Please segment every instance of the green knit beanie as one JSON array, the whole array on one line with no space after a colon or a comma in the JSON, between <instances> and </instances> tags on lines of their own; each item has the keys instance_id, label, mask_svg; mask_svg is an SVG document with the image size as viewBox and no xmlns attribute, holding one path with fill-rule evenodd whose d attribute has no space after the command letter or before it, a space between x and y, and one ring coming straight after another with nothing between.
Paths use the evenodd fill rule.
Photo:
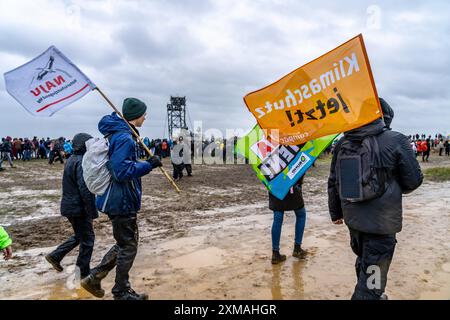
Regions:
<instances>
[{"instance_id":1,"label":"green knit beanie","mask_svg":"<svg viewBox=\"0 0 450 320\"><path fill-rule=\"evenodd\" d=\"M125 119L129 121L134 120L140 117L145 114L147 108L146 104L138 99L134 98L126 98L123 103L122 109L122 113Z\"/></svg>"}]
</instances>

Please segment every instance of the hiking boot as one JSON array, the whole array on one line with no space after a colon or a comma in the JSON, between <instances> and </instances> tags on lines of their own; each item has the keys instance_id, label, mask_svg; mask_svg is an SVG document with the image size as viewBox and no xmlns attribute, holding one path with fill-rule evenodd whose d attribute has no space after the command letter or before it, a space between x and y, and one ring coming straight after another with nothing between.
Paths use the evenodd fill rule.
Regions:
<instances>
[{"instance_id":1,"label":"hiking boot","mask_svg":"<svg viewBox=\"0 0 450 320\"><path fill-rule=\"evenodd\" d=\"M294 248L292 256L297 258L300 259L305 259L307 255L307 251L303 250L300 245L295 245Z\"/></svg>"},{"instance_id":2,"label":"hiking boot","mask_svg":"<svg viewBox=\"0 0 450 320\"><path fill-rule=\"evenodd\" d=\"M148 300L149 298L150 297L146 294L138 294L131 288L126 291L120 294L114 294L114 300L135 300L139 301Z\"/></svg>"},{"instance_id":3,"label":"hiking boot","mask_svg":"<svg viewBox=\"0 0 450 320\"><path fill-rule=\"evenodd\" d=\"M101 280L96 279L92 274L89 274L88 276L82 279L80 283L83 288L94 296L98 298L100 298L104 297L105 293L105 292L101 287Z\"/></svg>"},{"instance_id":4,"label":"hiking boot","mask_svg":"<svg viewBox=\"0 0 450 320\"><path fill-rule=\"evenodd\" d=\"M61 263L57 261L49 254L45 256L45 258L53 267L57 272L61 272L63 271L63 267L59 264Z\"/></svg>"},{"instance_id":5,"label":"hiking boot","mask_svg":"<svg viewBox=\"0 0 450 320\"><path fill-rule=\"evenodd\" d=\"M273 253L271 261L272 264L277 264L282 262L286 260L286 255L282 255L278 252L280 251L273 250Z\"/></svg>"}]
</instances>

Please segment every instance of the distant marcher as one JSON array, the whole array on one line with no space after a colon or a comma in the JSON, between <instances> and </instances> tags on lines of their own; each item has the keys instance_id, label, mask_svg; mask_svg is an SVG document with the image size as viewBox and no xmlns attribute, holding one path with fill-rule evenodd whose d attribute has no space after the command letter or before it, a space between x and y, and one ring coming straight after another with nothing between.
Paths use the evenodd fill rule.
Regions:
<instances>
[{"instance_id":1,"label":"distant marcher","mask_svg":"<svg viewBox=\"0 0 450 320\"><path fill-rule=\"evenodd\" d=\"M440 140L437 145L437 147L439 151L439 156L443 156L442 155L444 151L444 144L442 140Z\"/></svg>"},{"instance_id":2,"label":"distant marcher","mask_svg":"<svg viewBox=\"0 0 450 320\"><path fill-rule=\"evenodd\" d=\"M417 158L418 151L417 148L416 143L413 141L411 141L410 144L411 148L413 151L415 157Z\"/></svg>"},{"instance_id":3,"label":"distant marcher","mask_svg":"<svg viewBox=\"0 0 450 320\"><path fill-rule=\"evenodd\" d=\"M97 197L97 208L108 215L112 223L114 238L117 242L106 254L98 266L93 269L88 277L82 281L82 287L92 293L102 293L101 282L114 267L116 267L115 284L112 291L115 300L147 300L149 295L136 293L131 287L129 280L129 272L132 267L137 253L139 237L138 232L137 215L141 207L142 186L141 177L148 174L152 169L162 166L160 159L156 156L151 157L146 161L139 161L137 141L127 123L116 114L116 113L102 117L99 123L99 131L110 140L109 147L109 155L110 169L112 176L111 184L105 194ZM137 128L141 127L145 121L147 106L140 100L133 98L126 98L123 104L122 111L124 117L139 135Z\"/></svg>"},{"instance_id":4,"label":"distant marcher","mask_svg":"<svg viewBox=\"0 0 450 320\"><path fill-rule=\"evenodd\" d=\"M15 168L14 167L13 161L11 156L12 150L11 137L7 136L9 137L3 138L2 139L0 157L0 167L1 169L2 162L5 160L7 160L11 168Z\"/></svg>"},{"instance_id":5,"label":"distant marcher","mask_svg":"<svg viewBox=\"0 0 450 320\"><path fill-rule=\"evenodd\" d=\"M62 157L63 152L64 138L63 139L62 137L57 140L56 140L51 148L49 159L49 164L52 165L53 163L54 162L59 160L62 163L60 164L64 164L63 155Z\"/></svg>"},{"instance_id":6,"label":"distant marcher","mask_svg":"<svg viewBox=\"0 0 450 320\"><path fill-rule=\"evenodd\" d=\"M445 152L446 156L450 156L450 143L447 139L444 144Z\"/></svg>"},{"instance_id":7,"label":"distant marcher","mask_svg":"<svg viewBox=\"0 0 450 320\"><path fill-rule=\"evenodd\" d=\"M351 246L357 257L355 268L358 281L351 299L378 300L388 298L384 293L387 281L387 276L397 242L395 234L402 230L402 193L410 193L421 185L423 178L420 167L413 154L407 137L400 133L390 130L389 126L394 115L393 111L384 100L380 99L385 121L378 119L362 127L346 132L343 137L338 143L331 164L328 185L328 198L330 215L334 224L342 224L344 220L349 229ZM374 273L379 275L378 281L372 281L371 277Z\"/></svg>"},{"instance_id":8,"label":"distant marcher","mask_svg":"<svg viewBox=\"0 0 450 320\"><path fill-rule=\"evenodd\" d=\"M171 153L171 161L173 168L173 178L176 182L177 181L181 180L183 176L184 162L184 150L182 146L182 138L180 137L181 140L177 141L175 141L173 145L173 149Z\"/></svg>"},{"instance_id":9,"label":"distant marcher","mask_svg":"<svg viewBox=\"0 0 450 320\"><path fill-rule=\"evenodd\" d=\"M8 260L12 258L12 253L13 255L11 244L12 246L12 240L2 226L0 226L0 249L3 253L3 256L5 260Z\"/></svg>"},{"instance_id":10,"label":"distant marcher","mask_svg":"<svg viewBox=\"0 0 450 320\"><path fill-rule=\"evenodd\" d=\"M64 151L64 155L67 160L73 153L73 147L71 142L69 141L71 140L67 140L64 144L63 147Z\"/></svg>"},{"instance_id":11,"label":"distant marcher","mask_svg":"<svg viewBox=\"0 0 450 320\"><path fill-rule=\"evenodd\" d=\"M430 140L428 139L421 141L422 151L422 161L427 163L430 155L430 147L431 149Z\"/></svg>"},{"instance_id":12,"label":"distant marcher","mask_svg":"<svg viewBox=\"0 0 450 320\"><path fill-rule=\"evenodd\" d=\"M40 140L39 147L39 158L42 159L47 159L47 154L45 144L45 140L41 139L43 140Z\"/></svg>"},{"instance_id":13,"label":"distant marcher","mask_svg":"<svg viewBox=\"0 0 450 320\"><path fill-rule=\"evenodd\" d=\"M23 150L23 161L30 161L31 159L33 147L32 142L27 138L24 139Z\"/></svg>"},{"instance_id":14,"label":"distant marcher","mask_svg":"<svg viewBox=\"0 0 450 320\"><path fill-rule=\"evenodd\" d=\"M72 226L74 233L70 238L45 257L48 262L59 272L63 272L63 268L60 264L64 257L75 248L79 245L79 252L76 264L80 271L81 280L90 274L90 262L93 251L95 238L93 227L93 220L98 218L98 214L95 203L95 195L88 190L83 177L82 160L86 150L85 142L93 137L85 133L79 133L73 137L73 147L74 153L68 160L64 169L62 187L63 185L61 204L61 215L67 218Z\"/></svg>"},{"instance_id":15,"label":"distant marcher","mask_svg":"<svg viewBox=\"0 0 450 320\"><path fill-rule=\"evenodd\" d=\"M271 264L277 264L286 260L286 255L280 254L280 242L282 226L285 212L288 211L294 211L296 217L294 247L292 255L297 258L304 259L308 252L302 248L302 243L306 220L306 212L302 192L303 176L290 190L283 200L277 198L269 192L269 208L273 211L274 217L271 231L272 241L272 255Z\"/></svg>"}]
</instances>

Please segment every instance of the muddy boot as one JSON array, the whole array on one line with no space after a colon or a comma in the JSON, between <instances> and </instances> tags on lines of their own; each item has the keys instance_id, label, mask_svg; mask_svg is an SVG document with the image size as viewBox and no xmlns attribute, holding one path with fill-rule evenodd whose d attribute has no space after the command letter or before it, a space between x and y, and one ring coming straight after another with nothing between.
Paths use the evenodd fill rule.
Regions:
<instances>
[{"instance_id":1,"label":"muddy boot","mask_svg":"<svg viewBox=\"0 0 450 320\"><path fill-rule=\"evenodd\" d=\"M307 251L303 250L300 245L295 244L292 256L295 257L299 259L305 259L307 255Z\"/></svg>"},{"instance_id":2,"label":"muddy boot","mask_svg":"<svg viewBox=\"0 0 450 320\"><path fill-rule=\"evenodd\" d=\"M388 297L384 292L380 297L380 300L389 300Z\"/></svg>"},{"instance_id":3,"label":"muddy boot","mask_svg":"<svg viewBox=\"0 0 450 320\"><path fill-rule=\"evenodd\" d=\"M282 255L278 252L280 251L273 250L273 253L271 261L272 264L277 264L282 262L286 260L286 255Z\"/></svg>"},{"instance_id":4,"label":"muddy boot","mask_svg":"<svg viewBox=\"0 0 450 320\"><path fill-rule=\"evenodd\" d=\"M63 271L63 267L59 264L61 263L57 261L49 254L45 256L45 258L52 266L56 271L61 272Z\"/></svg>"},{"instance_id":5,"label":"muddy boot","mask_svg":"<svg viewBox=\"0 0 450 320\"><path fill-rule=\"evenodd\" d=\"M148 300L149 298L147 294L138 294L131 288L126 291L120 294L115 294L114 296L114 300L140 300L138 301Z\"/></svg>"},{"instance_id":6,"label":"muddy boot","mask_svg":"<svg viewBox=\"0 0 450 320\"><path fill-rule=\"evenodd\" d=\"M93 295L98 298L100 298L104 297L105 293L105 292L101 287L101 280L96 279L92 274L91 274L86 277L82 279L80 283L83 288L87 291Z\"/></svg>"}]
</instances>

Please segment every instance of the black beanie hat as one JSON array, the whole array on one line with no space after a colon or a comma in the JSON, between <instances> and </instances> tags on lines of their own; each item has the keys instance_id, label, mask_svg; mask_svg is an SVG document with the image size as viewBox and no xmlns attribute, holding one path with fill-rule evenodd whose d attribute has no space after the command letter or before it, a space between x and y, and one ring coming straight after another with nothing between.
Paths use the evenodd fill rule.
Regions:
<instances>
[{"instance_id":1,"label":"black beanie hat","mask_svg":"<svg viewBox=\"0 0 450 320\"><path fill-rule=\"evenodd\" d=\"M138 99L134 98L126 98L123 103L122 109L122 113L125 119L129 121L134 120L140 117L145 114L147 108L146 104Z\"/></svg>"}]
</instances>

